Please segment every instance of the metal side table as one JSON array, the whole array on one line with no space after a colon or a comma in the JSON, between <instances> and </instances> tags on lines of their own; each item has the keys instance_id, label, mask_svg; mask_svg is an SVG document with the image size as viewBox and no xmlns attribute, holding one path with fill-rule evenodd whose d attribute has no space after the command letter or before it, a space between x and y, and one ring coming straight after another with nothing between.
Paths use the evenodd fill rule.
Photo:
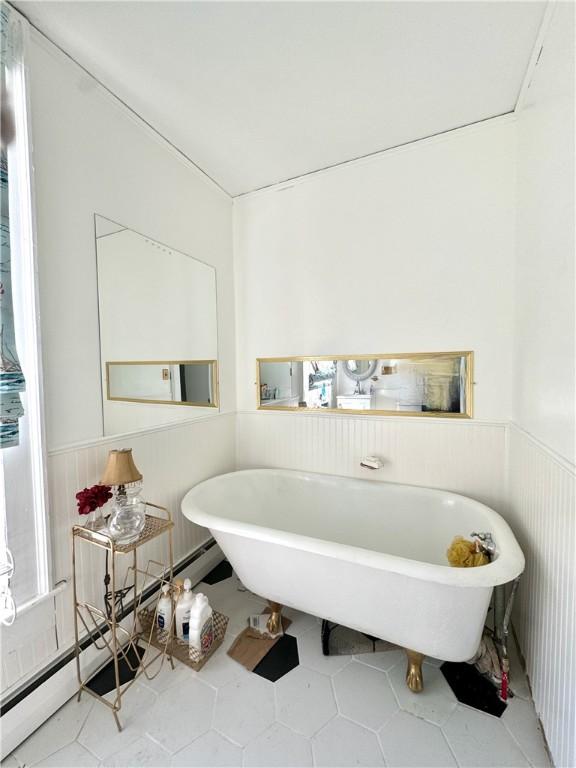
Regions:
<instances>
[{"instance_id":1,"label":"metal side table","mask_svg":"<svg viewBox=\"0 0 576 768\"><path fill-rule=\"evenodd\" d=\"M153 612L154 618L150 626L143 630L139 625L138 616L144 595L151 586L161 587L171 583L173 574L173 523L170 513L166 508L147 502L145 526L138 539L128 545L118 545L105 531L96 531L74 524L72 531L73 596L74 602L75 651L79 686L78 701L84 690L111 709L118 729L123 729L118 716L124 693L140 675L152 680L160 671L166 658L174 668L171 645L174 629L173 621L163 636L164 643L151 642L156 625L156 606ZM78 549L81 545L100 548L106 551L110 569L105 582L110 587L111 605L107 599L104 610L81 599L78 594ZM94 673L84 679L82 675L80 654L87 641L101 651L108 650L108 655L99 670L112 660L114 669L115 695L108 700L87 686ZM164 563L149 559L144 568L139 565L139 551L141 546L162 535L168 535L168 561ZM118 615L115 598L119 592L124 598L132 594L129 614ZM120 664L122 660L135 675L130 681L123 684L120 678ZM119 589L118 571L126 567L121 589ZM139 640L147 644L142 656L137 646ZM150 669L159 659L158 667L153 673ZM132 561L121 563L120 559L127 557ZM149 507L156 514L148 514Z\"/></svg>"}]
</instances>

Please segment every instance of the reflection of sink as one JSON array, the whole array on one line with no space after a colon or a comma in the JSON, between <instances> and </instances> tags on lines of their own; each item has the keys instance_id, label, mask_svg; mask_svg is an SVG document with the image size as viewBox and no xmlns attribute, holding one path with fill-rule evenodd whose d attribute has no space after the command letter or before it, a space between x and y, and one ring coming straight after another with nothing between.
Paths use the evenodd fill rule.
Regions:
<instances>
[{"instance_id":1,"label":"reflection of sink","mask_svg":"<svg viewBox=\"0 0 576 768\"><path fill-rule=\"evenodd\" d=\"M353 399L366 398L370 399L370 394L366 393L359 394L357 393L353 393L349 394L342 394L337 396L342 397L348 399Z\"/></svg>"},{"instance_id":2,"label":"reflection of sink","mask_svg":"<svg viewBox=\"0 0 576 768\"><path fill-rule=\"evenodd\" d=\"M343 394L337 396L337 407L342 409L355 410L369 410L371 406L371 395L366 393L360 394Z\"/></svg>"}]
</instances>

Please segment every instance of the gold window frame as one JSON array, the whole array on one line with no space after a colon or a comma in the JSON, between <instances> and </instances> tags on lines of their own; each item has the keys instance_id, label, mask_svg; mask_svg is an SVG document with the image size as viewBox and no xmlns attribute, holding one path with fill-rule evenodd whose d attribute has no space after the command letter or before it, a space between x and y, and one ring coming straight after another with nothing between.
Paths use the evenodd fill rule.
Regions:
<instances>
[{"instance_id":1,"label":"gold window frame","mask_svg":"<svg viewBox=\"0 0 576 768\"><path fill-rule=\"evenodd\" d=\"M165 360L157 361L106 361L106 392L107 400L121 402L130 402L150 404L163 404L177 406L184 406L208 408L219 408L219 384L218 361L214 359L210 360ZM212 370L213 391L214 403L187 401L162 400L139 398L113 397L110 393L110 367L114 365L210 365Z\"/></svg>"},{"instance_id":2,"label":"gold window frame","mask_svg":"<svg viewBox=\"0 0 576 768\"><path fill-rule=\"evenodd\" d=\"M257 357L256 362L256 394L257 410L268 411L282 411L308 413L336 413L352 415L370 415L404 417L473 419L474 358L474 353L470 351L452 351L450 352L392 353L337 355L267 357ZM406 411L371 409L317 408L294 406L283 406L261 405L260 363L329 361L366 360L412 359L421 361L426 359L449 358L462 358L466 358L466 380L465 384L466 406L466 411L462 413L435 411Z\"/></svg>"}]
</instances>

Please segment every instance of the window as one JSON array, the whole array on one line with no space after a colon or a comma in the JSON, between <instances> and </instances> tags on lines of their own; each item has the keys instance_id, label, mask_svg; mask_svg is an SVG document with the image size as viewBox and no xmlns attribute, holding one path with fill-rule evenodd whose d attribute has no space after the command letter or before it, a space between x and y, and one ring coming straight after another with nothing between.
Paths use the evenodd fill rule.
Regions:
<instances>
[{"instance_id":1,"label":"window","mask_svg":"<svg viewBox=\"0 0 576 768\"><path fill-rule=\"evenodd\" d=\"M36 273L35 264L31 172L26 83L23 50L27 28L21 17L8 6L0 4L2 45L2 145L6 161L2 188L4 213L8 205L9 216L2 219L2 238L8 238L10 268L2 261L2 276L11 287L15 347L27 387L20 395L25 414L18 420L16 445L0 449L0 587L5 594L9 590L19 611L50 590L50 571L44 470L45 462L41 400L41 367L39 351ZM12 552L14 571L10 582L2 565L8 559L7 548ZM1 619L6 620L10 608L10 601L0 600ZM2 365L4 370L4 355L9 354L2 345ZM8 327L3 314L2 328ZM6 305L2 304L3 313L7 312Z\"/></svg>"}]
</instances>

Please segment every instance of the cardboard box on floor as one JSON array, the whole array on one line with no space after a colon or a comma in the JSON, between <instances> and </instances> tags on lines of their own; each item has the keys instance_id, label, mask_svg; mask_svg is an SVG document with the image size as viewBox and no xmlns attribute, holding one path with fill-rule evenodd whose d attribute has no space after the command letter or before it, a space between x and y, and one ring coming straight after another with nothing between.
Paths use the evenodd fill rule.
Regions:
<instances>
[{"instance_id":1,"label":"cardboard box on floor","mask_svg":"<svg viewBox=\"0 0 576 768\"><path fill-rule=\"evenodd\" d=\"M241 664L249 671L253 671L260 662L268 653L282 635L272 638L266 635L260 633L250 627L246 627L238 636L233 643L227 653L233 659ZM282 626L285 633L292 622L282 615ZM263 613L267 615L270 611L267 608Z\"/></svg>"}]
</instances>

